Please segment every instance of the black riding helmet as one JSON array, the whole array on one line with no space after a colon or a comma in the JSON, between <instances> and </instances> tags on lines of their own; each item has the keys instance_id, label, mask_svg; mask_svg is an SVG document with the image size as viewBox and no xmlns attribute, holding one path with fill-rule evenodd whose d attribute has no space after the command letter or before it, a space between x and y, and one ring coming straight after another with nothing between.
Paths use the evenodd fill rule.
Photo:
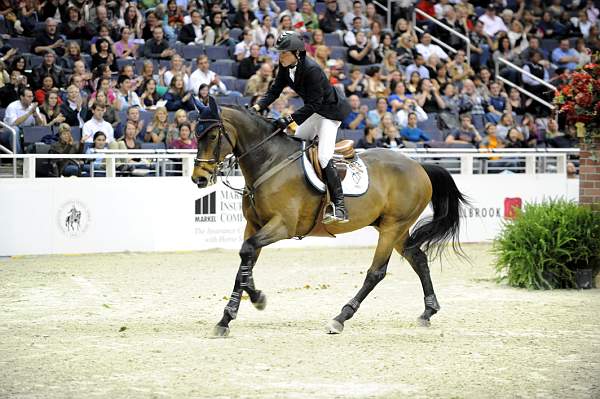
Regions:
<instances>
[{"instance_id":1,"label":"black riding helmet","mask_svg":"<svg viewBox=\"0 0 600 399\"><path fill-rule=\"evenodd\" d=\"M276 42L275 46L276 50L281 51L289 51L293 52L305 50L305 45L304 41L301 36L297 33L293 31L284 31L279 37Z\"/></svg>"}]
</instances>

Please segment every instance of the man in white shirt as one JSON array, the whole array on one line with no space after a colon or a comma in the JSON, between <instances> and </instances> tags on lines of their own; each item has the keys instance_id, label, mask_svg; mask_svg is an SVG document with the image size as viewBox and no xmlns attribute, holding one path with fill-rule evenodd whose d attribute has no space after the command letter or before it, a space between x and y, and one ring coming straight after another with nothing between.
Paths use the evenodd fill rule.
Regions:
<instances>
[{"instance_id":1,"label":"man in white shirt","mask_svg":"<svg viewBox=\"0 0 600 399\"><path fill-rule=\"evenodd\" d=\"M207 55L202 55L197 58L197 69L190 75L190 85L193 95L197 94L199 87L203 84L207 84L210 88L210 94L230 94L226 87L217 74L209 69L209 61Z\"/></svg>"},{"instance_id":2,"label":"man in white shirt","mask_svg":"<svg viewBox=\"0 0 600 399\"><path fill-rule=\"evenodd\" d=\"M508 29L504 22L501 18L496 15L496 9L494 5L490 4L487 8L485 13L480 16L479 19L484 25L484 31L488 36L493 37L495 36L497 32L502 31L508 32Z\"/></svg>"},{"instance_id":3,"label":"man in white shirt","mask_svg":"<svg viewBox=\"0 0 600 399\"><path fill-rule=\"evenodd\" d=\"M298 31L305 32L306 28L304 25L304 20L301 14L297 10L297 4L296 0L286 0L286 10L282 11L278 16L277 20L279 21L284 15L290 16L292 24L292 28Z\"/></svg>"},{"instance_id":4,"label":"man in white shirt","mask_svg":"<svg viewBox=\"0 0 600 399\"><path fill-rule=\"evenodd\" d=\"M422 55L428 61L429 56L433 54L437 55L441 60L448 60L448 54L443 51L441 47L432 43L431 33L424 33L421 39L421 43L420 43L415 46L418 53Z\"/></svg>"},{"instance_id":5,"label":"man in white shirt","mask_svg":"<svg viewBox=\"0 0 600 399\"><path fill-rule=\"evenodd\" d=\"M93 114L92 118L88 121L84 123L82 131L82 141L86 143L92 143L94 134L99 131L105 133L107 143L114 141L114 131L112 125L104 120L103 117L105 110L106 110L104 105L99 105L98 103L94 103L91 108Z\"/></svg>"},{"instance_id":6,"label":"man in white shirt","mask_svg":"<svg viewBox=\"0 0 600 399\"><path fill-rule=\"evenodd\" d=\"M19 99L9 104L5 112L4 122L8 125L16 129L27 126L42 125L43 121L38 109L38 104L33 102L34 96L32 90L29 88L19 88ZM13 147L12 133L8 131L0 131L0 143L12 151ZM17 134L15 148L17 153L22 153L19 134Z\"/></svg>"}]
</instances>

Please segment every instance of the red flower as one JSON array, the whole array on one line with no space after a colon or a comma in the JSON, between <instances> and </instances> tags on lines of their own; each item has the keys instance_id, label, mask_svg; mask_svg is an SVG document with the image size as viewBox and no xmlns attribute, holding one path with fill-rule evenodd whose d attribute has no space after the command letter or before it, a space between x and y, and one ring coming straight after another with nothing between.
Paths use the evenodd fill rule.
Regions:
<instances>
[{"instance_id":1,"label":"red flower","mask_svg":"<svg viewBox=\"0 0 600 399\"><path fill-rule=\"evenodd\" d=\"M575 98L577 105L578 105L584 108L587 108L592 105L593 99L591 94L586 90L586 91L578 93Z\"/></svg>"}]
</instances>

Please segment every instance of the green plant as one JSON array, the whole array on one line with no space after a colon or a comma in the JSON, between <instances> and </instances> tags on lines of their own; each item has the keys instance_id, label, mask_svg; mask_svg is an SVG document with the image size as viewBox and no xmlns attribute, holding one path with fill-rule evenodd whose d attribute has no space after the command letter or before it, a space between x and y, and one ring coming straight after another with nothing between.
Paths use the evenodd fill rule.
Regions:
<instances>
[{"instance_id":1,"label":"green plant","mask_svg":"<svg viewBox=\"0 0 600 399\"><path fill-rule=\"evenodd\" d=\"M524 210L517 212L515 219L505 222L501 232L494 242L493 250L497 258L496 271L499 275L498 281L507 281L511 286L535 289L543 289L575 286L574 276L577 269L592 268L597 272L600 265L600 213L594 213L591 209L563 200L552 200L539 204L526 204Z\"/></svg>"}]
</instances>

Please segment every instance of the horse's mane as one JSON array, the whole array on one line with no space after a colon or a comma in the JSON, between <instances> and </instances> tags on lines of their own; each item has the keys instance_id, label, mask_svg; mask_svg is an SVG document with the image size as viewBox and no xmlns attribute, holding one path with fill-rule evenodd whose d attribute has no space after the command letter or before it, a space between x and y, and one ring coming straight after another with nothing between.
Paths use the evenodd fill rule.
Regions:
<instances>
[{"instance_id":1,"label":"horse's mane","mask_svg":"<svg viewBox=\"0 0 600 399\"><path fill-rule=\"evenodd\" d=\"M225 104L220 107L233 109L240 112L249 117L252 121L256 123L258 127L265 130L270 133L274 131L275 127L272 122L272 119L267 118L260 115L255 112L251 112L244 107L239 105Z\"/></svg>"}]
</instances>

